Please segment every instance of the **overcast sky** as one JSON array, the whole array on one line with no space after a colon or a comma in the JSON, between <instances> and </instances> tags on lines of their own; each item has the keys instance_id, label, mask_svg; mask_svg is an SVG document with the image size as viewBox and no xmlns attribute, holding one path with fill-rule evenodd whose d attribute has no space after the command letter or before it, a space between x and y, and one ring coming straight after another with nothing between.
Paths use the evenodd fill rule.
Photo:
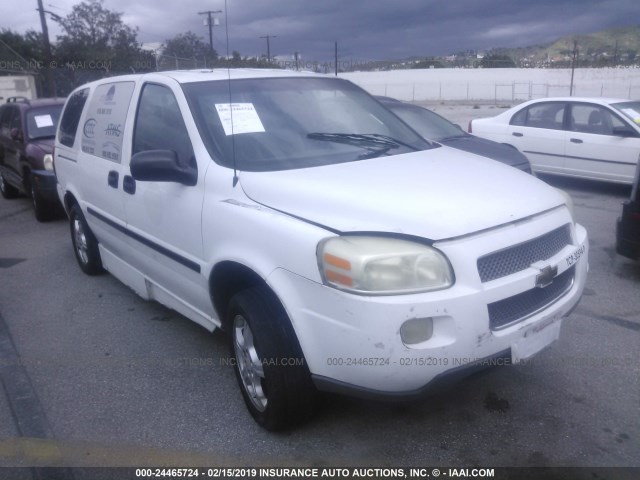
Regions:
<instances>
[{"instance_id":1,"label":"overcast sky","mask_svg":"<svg viewBox=\"0 0 640 480\"><path fill-rule=\"evenodd\" d=\"M227 0L230 44L230 51L237 50L244 55L266 54L266 41L257 37L268 35L277 35L271 41L271 54L286 56L298 50L305 59L327 60L333 57L333 41L338 40L340 60L373 60L398 59L414 56L441 55L467 49L485 50L496 47L524 46L552 41L562 36L596 31L611 27L640 24L640 0L400 0L390 1L366 0ZM122 13L125 23L139 27L139 40L143 42L162 42L175 35L190 30L200 35L208 42L208 31L197 12L205 10L225 10L224 0L188 0L165 2L154 0L104 0L105 7ZM40 30L36 0L0 0L0 28L8 28L21 32L31 29ZM45 9L62 16L68 14L77 0L43 0ZM225 54L224 13L218 26L214 27L214 48ZM55 22L48 20L52 41L60 32Z\"/></svg>"}]
</instances>

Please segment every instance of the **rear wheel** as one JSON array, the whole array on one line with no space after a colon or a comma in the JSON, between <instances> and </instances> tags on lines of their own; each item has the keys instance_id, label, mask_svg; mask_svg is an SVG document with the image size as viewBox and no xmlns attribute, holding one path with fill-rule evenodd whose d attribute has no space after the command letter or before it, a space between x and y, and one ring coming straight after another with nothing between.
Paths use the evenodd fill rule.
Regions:
<instances>
[{"instance_id":1,"label":"rear wheel","mask_svg":"<svg viewBox=\"0 0 640 480\"><path fill-rule=\"evenodd\" d=\"M316 403L316 391L294 330L284 309L273 293L267 287L254 287L237 293L231 300L228 313L231 328L232 348L235 357L234 368L245 402L251 414L259 425L270 431L281 430L303 422L314 414Z\"/></svg>"},{"instance_id":2,"label":"rear wheel","mask_svg":"<svg viewBox=\"0 0 640 480\"><path fill-rule=\"evenodd\" d=\"M0 172L0 192L5 199L9 199L17 197L18 193L19 193L17 189L11 185L7 183L2 174Z\"/></svg>"},{"instance_id":3,"label":"rear wheel","mask_svg":"<svg viewBox=\"0 0 640 480\"><path fill-rule=\"evenodd\" d=\"M83 215L80 206L76 204L71 207L69 214L71 237L75 255L79 265L83 272L89 275L97 275L104 271L102 265L97 240L89 228Z\"/></svg>"}]
</instances>

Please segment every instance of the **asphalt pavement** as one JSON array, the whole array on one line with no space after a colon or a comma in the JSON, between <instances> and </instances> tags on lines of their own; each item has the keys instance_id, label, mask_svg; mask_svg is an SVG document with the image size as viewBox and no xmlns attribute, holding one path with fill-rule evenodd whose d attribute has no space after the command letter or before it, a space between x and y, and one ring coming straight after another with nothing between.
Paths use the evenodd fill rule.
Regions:
<instances>
[{"instance_id":1,"label":"asphalt pavement","mask_svg":"<svg viewBox=\"0 0 640 480\"><path fill-rule=\"evenodd\" d=\"M406 405L383 404L327 395L315 420L288 433L274 434L261 430L246 411L231 368L226 364L229 354L227 337L219 333L212 334L159 304L144 301L110 275L83 276L74 259L65 218L42 224L35 221L28 199L0 200L0 315L19 361L0 357L0 374L4 387L0 392L0 466L211 465L418 466L422 465L477 466L640 466L640 294L640 265L615 255L615 220L629 188L596 183L544 177L546 181L567 190L575 200L577 220L590 231L590 274L583 299L576 311L564 321L560 340L525 366L492 368L419 402ZM29 380L18 385L31 403L20 408L6 385L16 380L8 368ZM47 427L39 437L23 425L26 417Z\"/></svg>"}]
</instances>

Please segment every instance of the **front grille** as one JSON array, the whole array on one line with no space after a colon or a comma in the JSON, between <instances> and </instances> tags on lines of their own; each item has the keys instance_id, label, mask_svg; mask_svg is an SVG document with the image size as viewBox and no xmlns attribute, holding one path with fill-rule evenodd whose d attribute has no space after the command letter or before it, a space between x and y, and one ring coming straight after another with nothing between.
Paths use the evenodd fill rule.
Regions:
<instances>
[{"instance_id":1,"label":"front grille","mask_svg":"<svg viewBox=\"0 0 640 480\"><path fill-rule=\"evenodd\" d=\"M478 259L477 265L480 278L483 283L521 271L538 261L549 259L560 251L567 245L572 243L570 225L566 224L543 235L525 242L484 256Z\"/></svg>"},{"instance_id":2,"label":"front grille","mask_svg":"<svg viewBox=\"0 0 640 480\"><path fill-rule=\"evenodd\" d=\"M537 287L508 298L492 303L488 305L490 324L491 330L497 330L515 322L526 318L541 310L555 301L562 296L570 289L573 284L575 272L575 268L572 267L554 278L553 282L546 287L542 288Z\"/></svg>"}]
</instances>

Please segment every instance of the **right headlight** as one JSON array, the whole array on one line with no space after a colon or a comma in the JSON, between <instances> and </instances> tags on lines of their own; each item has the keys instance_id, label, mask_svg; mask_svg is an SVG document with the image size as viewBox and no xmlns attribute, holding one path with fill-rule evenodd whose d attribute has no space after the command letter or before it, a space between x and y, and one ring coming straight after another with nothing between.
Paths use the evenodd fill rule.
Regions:
<instances>
[{"instance_id":1,"label":"right headlight","mask_svg":"<svg viewBox=\"0 0 640 480\"><path fill-rule=\"evenodd\" d=\"M444 254L432 247L411 241L396 238L369 236L347 235L326 239L319 244L317 253L320 270L324 283L336 288L362 294L384 295L414 293L444 289L453 285L454 275L449 263Z\"/></svg>"}]
</instances>

